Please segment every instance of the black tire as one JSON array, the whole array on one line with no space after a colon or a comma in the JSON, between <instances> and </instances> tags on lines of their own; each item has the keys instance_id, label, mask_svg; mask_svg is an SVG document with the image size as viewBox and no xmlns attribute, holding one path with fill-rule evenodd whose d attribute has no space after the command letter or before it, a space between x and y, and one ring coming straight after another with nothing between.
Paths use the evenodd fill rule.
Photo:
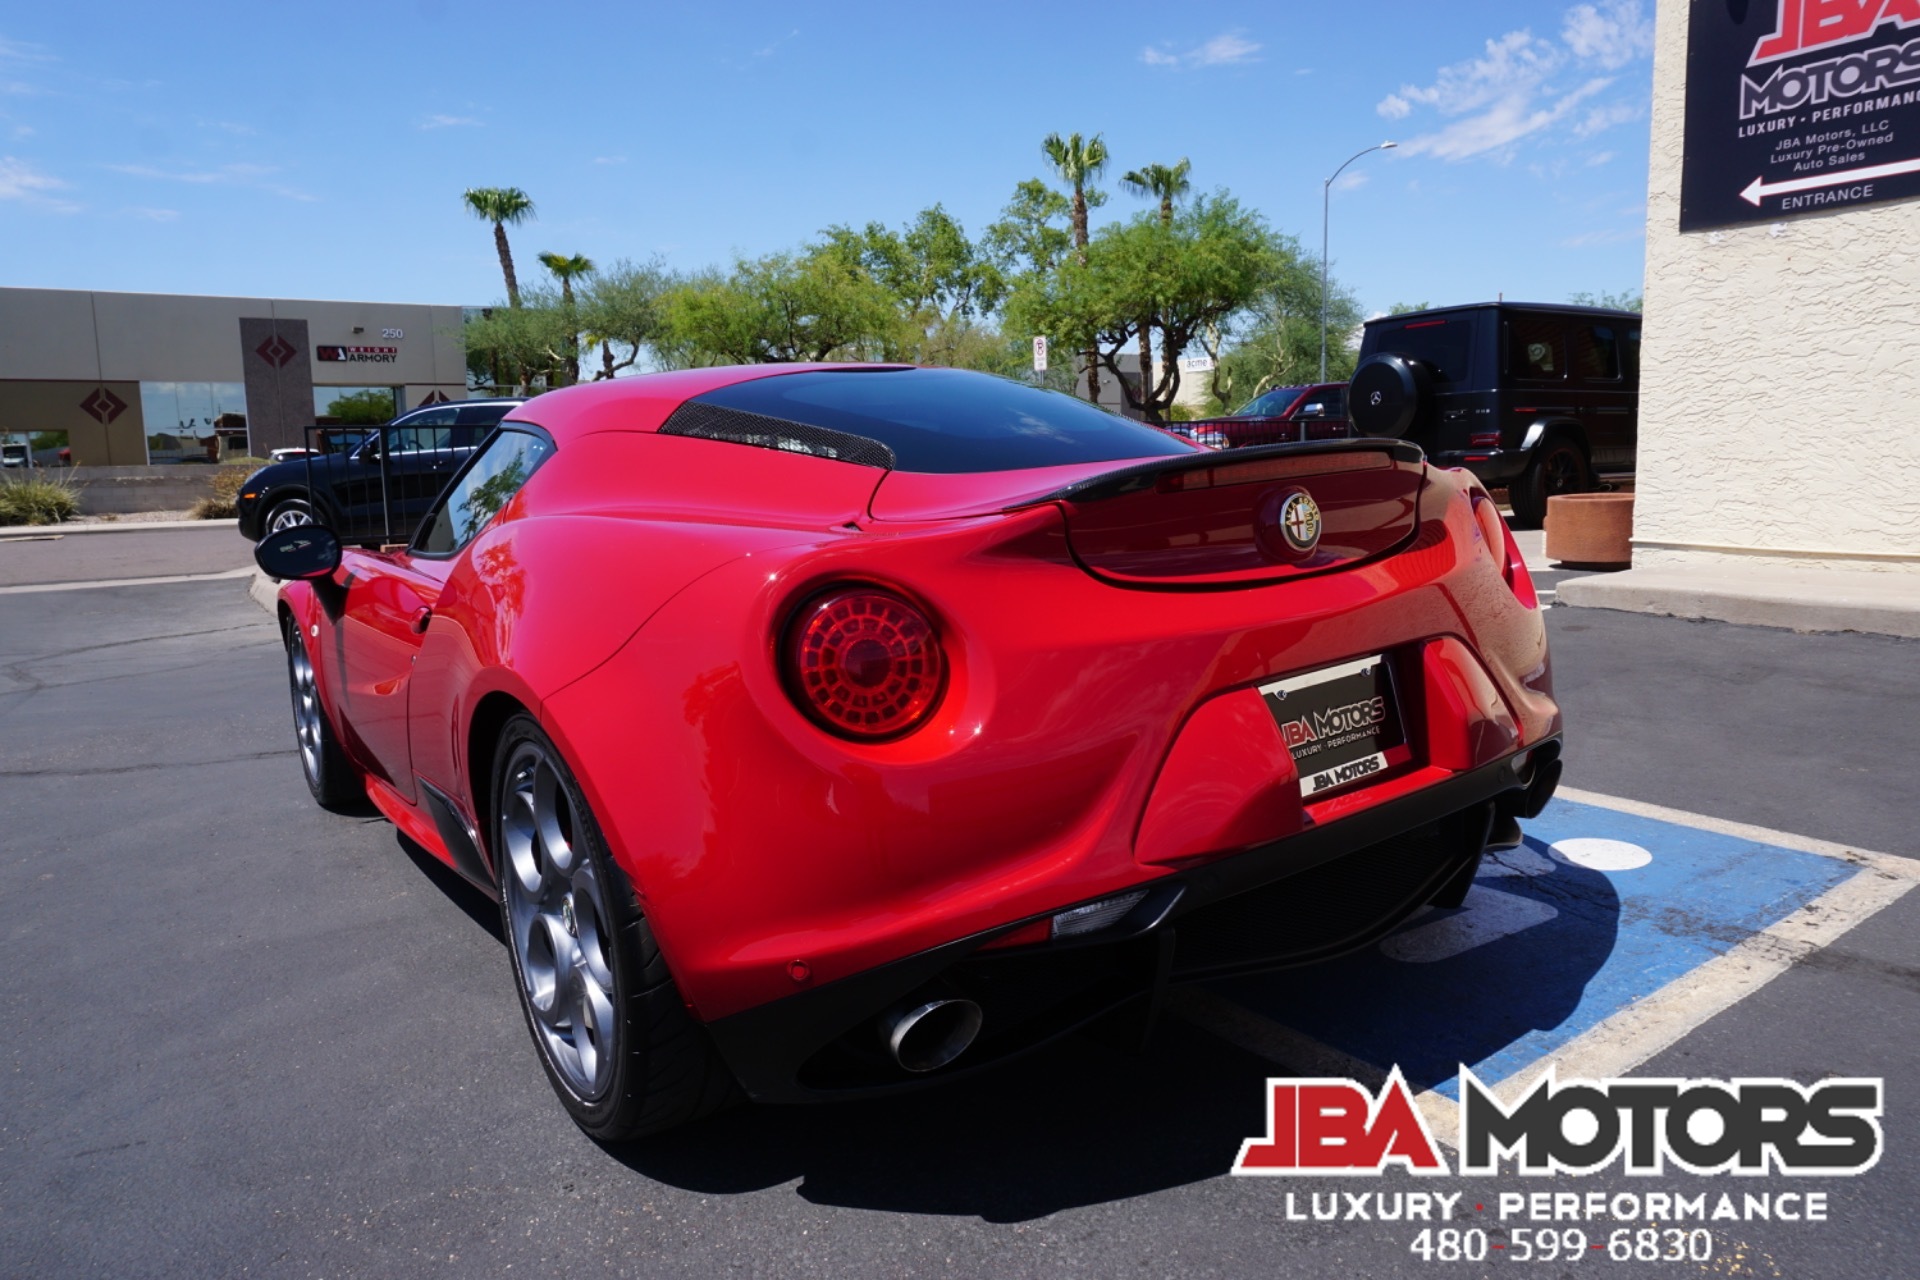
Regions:
<instances>
[{"instance_id":1,"label":"black tire","mask_svg":"<svg viewBox=\"0 0 1920 1280\"><path fill-rule=\"evenodd\" d=\"M738 1086L682 1000L629 880L612 857L583 795L558 750L530 716L520 712L504 725L494 756L490 830L500 878L502 921L523 1016L546 1075L565 1109L588 1136L608 1144L627 1141L689 1123L737 1098Z\"/></svg>"},{"instance_id":2,"label":"black tire","mask_svg":"<svg viewBox=\"0 0 1920 1280\"><path fill-rule=\"evenodd\" d=\"M1565 434L1549 434L1536 448L1533 458L1520 478L1511 484L1508 492L1513 513L1512 528L1529 530L1543 527L1549 497L1585 492L1592 487L1590 467L1584 450L1576 440Z\"/></svg>"},{"instance_id":3,"label":"black tire","mask_svg":"<svg viewBox=\"0 0 1920 1280\"><path fill-rule=\"evenodd\" d=\"M283 619L283 639L286 645L298 751L304 776L315 801L323 808L336 811L356 810L365 804L364 782L340 746L316 690L310 659L298 623L290 617Z\"/></svg>"},{"instance_id":4,"label":"black tire","mask_svg":"<svg viewBox=\"0 0 1920 1280\"><path fill-rule=\"evenodd\" d=\"M284 527L315 523L314 511L310 502L305 497L289 497L277 501L264 517L260 527L262 537L275 532Z\"/></svg>"},{"instance_id":5,"label":"black tire","mask_svg":"<svg viewBox=\"0 0 1920 1280\"><path fill-rule=\"evenodd\" d=\"M1349 419L1358 435L1379 438L1399 438L1417 432L1429 418L1432 398L1430 372L1424 363L1396 353L1382 352L1368 357L1359 364L1349 384L1348 403Z\"/></svg>"}]
</instances>

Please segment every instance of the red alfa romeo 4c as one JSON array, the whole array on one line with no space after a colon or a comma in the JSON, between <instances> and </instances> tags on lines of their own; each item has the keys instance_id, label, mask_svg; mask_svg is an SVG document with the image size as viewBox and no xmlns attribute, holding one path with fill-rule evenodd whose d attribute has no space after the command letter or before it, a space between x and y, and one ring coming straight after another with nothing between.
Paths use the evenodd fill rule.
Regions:
<instances>
[{"instance_id":1,"label":"red alfa romeo 4c","mask_svg":"<svg viewBox=\"0 0 1920 1280\"><path fill-rule=\"evenodd\" d=\"M469 458L406 546L349 547L312 525L271 534L255 555L277 577L302 767L322 805L368 798L409 837L500 901L515 983L540 1058L565 1108L594 1137L624 1140L690 1120L735 1096L788 1102L880 1093L995 1065L1097 1017L1149 1010L1166 984L1308 963L1370 943L1426 903L1458 904L1486 848L1512 843L1557 785L1561 731L1542 620L1527 571L1490 497L1469 474L1437 469L1401 440L1337 440L1214 453L1062 395L981 374L929 367L772 365L651 375L556 391L519 406Z\"/></svg>"}]
</instances>

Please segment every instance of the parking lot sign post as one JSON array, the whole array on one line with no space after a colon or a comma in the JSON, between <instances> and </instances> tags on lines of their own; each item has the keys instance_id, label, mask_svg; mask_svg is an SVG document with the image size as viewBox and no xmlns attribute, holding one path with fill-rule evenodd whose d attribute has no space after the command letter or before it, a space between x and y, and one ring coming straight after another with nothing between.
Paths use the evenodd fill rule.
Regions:
<instances>
[{"instance_id":1,"label":"parking lot sign post","mask_svg":"<svg viewBox=\"0 0 1920 1280\"><path fill-rule=\"evenodd\" d=\"M1032 339L1033 361L1033 368L1036 373L1042 373L1048 370L1048 339L1043 336L1036 336Z\"/></svg>"}]
</instances>

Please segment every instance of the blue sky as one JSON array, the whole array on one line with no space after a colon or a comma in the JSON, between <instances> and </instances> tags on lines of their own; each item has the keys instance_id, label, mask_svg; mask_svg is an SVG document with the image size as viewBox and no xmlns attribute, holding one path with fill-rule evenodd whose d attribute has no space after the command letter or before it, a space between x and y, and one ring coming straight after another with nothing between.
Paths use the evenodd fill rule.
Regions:
<instances>
[{"instance_id":1,"label":"blue sky","mask_svg":"<svg viewBox=\"0 0 1920 1280\"><path fill-rule=\"evenodd\" d=\"M1114 4L1057 10L1031 4L497 4L480 0L405 0L378 6L185 3L12 6L0 18L0 285L478 304L502 294L488 227L462 212L464 187L517 184L536 199L539 220L511 233L523 280L541 276L535 252L583 253L600 262L657 255L685 269L795 247L832 223L900 222L938 201L976 233L994 218L1019 180L1043 173L1038 141L1049 131L1103 132L1118 171L1188 156L1198 188L1226 188L1319 258L1322 180L1353 152L1389 137L1401 145L1352 165L1332 192L1332 270L1375 312L1397 301L1462 302L1496 295L1558 301L1577 291L1638 291L1643 271L1652 0ZM1128 215L1141 203L1117 192L1095 221Z\"/></svg>"}]
</instances>

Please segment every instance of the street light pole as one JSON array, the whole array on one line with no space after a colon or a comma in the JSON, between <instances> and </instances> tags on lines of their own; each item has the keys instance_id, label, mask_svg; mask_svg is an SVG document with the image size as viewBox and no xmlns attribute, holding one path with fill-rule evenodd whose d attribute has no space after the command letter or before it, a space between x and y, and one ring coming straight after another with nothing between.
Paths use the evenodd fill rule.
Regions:
<instances>
[{"instance_id":1,"label":"street light pole","mask_svg":"<svg viewBox=\"0 0 1920 1280\"><path fill-rule=\"evenodd\" d=\"M1361 157L1374 151L1394 148L1397 144L1392 141L1385 141L1355 154L1346 161L1323 182L1323 242L1322 263L1319 380L1325 383L1327 375L1328 249L1328 221L1331 184L1346 167Z\"/></svg>"}]
</instances>

